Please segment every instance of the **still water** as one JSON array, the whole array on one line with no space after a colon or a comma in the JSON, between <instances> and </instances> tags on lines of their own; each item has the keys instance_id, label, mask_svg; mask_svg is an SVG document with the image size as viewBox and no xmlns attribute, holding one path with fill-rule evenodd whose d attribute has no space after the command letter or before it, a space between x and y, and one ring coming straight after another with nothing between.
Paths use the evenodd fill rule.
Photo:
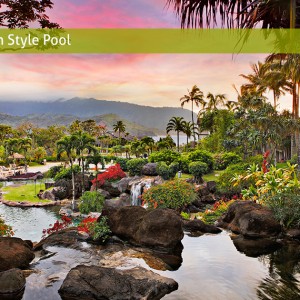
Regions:
<instances>
[{"instance_id":1,"label":"still water","mask_svg":"<svg viewBox=\"0 0 300 300\"><path fill-rule=\"evenodd\" d=\"M271 254L253 258L237 251L228 232L224 231L217 235L205 235L198 237L190 237L186 233L182 242L184 247L182 254L183 262L180 268L175 271L164 271L152 270L163 276L173 278L179 283L179 289L163 298L167 300L237 300L241 299L246 300L258 299L263 300L295 300L300 299L300 244L290 244ZM41 271L28 277L23 299L48 299L52 300L61 298L57 292L69 270L79 264L92 264L92 258L96 258L93 248L97 246L89 245L90 254L72 249L56 248L51 250L56 253L53 257L39 262L35 267ZM57 218L57 209L32 208L22 209L0 205L0 215L4 216L7 223L13 226L16 237L38 241L42 234L42 229L53 223ZM53 284L44 286L51 276L58 277ZM145 267L145 262L141 259L137 259L136 264Z\"/></svg>"},{"instance_id":2,"label":"still water","mask_svg":"<svg viewBox=\"0 0 300 300\"><path fill-rule=\"evenodd\" d=\"M19 237L23 239L28 239L34 242L40 241L42 236L42 230L49 228L49 225L54 223L59 217L58 212L60 208L59 206L55 207L50 207L45 209L41 208L30 207L28 208L10 207L0 203L0 216L4 218L5 222L12 227L15 234L14 237Z\"/></svg>"}]
</instances>

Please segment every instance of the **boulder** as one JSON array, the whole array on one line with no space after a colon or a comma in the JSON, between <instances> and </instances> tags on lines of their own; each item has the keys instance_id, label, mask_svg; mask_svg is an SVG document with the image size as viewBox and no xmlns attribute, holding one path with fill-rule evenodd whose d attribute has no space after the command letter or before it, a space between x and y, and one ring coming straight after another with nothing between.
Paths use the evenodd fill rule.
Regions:
<instances>
[{"instance_id":1,"label":"boulder","mask_svg":"<svg viewBox=\"0 0 300 300\"><path fill-rule=\"evenodd\" d=\"M107 191L110 195L112 197L117 197L121 195L119 194L121 194L119 189L118 188L118 183L111 182L107 181L105 181L105 182L101 187L102 190Z\"/></svg>"},{"instance_id":2,"label":"boulder","mask_svg":"<svg viewBox=\"0 0 300 300\"><path fill-rule=\"evenodd\" d=\"M230 230L235 233L239 233L246 237L255 238L266 238L272 236L277 236L281 231L281 226L274 216L271 210L251 201L237 201L230 205L226 213L222 216L218 222L217 226L225 228Z\"/></svg>"},{"instance_id":3,"label":"boulder","mask_svg":"<svg viewBox=\"0 0 300 300\"><path fill-rule=\"evenodd\" d=\"M141 178L142 177L136 176L134 177L126 177L121 179L118 183L118 188L120 192L120 193L124 193L125 192L130 193L131 187L131 182L137 180Z\"/></svg>"},{"instance_id":4,"label":"boulder","mask_svg":"<svg viewBox=\"0 0 300 300\"><path fill-rule=\"evenodd\" d=\"M125 239L134 244L139 245L156 248L168 249L172 249L181 241L184 236L180 216L175 211L168 209L157 209L148 211L140 206L129 206L125 207L104 209L102 215L108 217L108 223L113 234Z\"/></svg>"},{"instance_id":5,"label":"boulder","mask_svg":"<svg viewBox=\"0 0 300 300\"><path fill-rule=\"evenodd\" d=\"M205 196L210 194L209 190L207 186L199 186L197 190L199 197Z\"/></svg>"},{"instance_id":6,"label":"boulder","mask_svg":"<svg viewBox=\"0 0 300 300\"><path fill-rule=\"evenodd\" d=\"M191 232L192 232L211 233L216 234L221 232L222 230L217 227L212 225L206 224L202 221L197 219L189 221L186 220L183 220L183 228L188 231Z\"/></svg>"},{"instance_id":7,"label":"boulder","mask_svg":"<svg viewBox=\"0 0 300 300\"><path fill-rule=\"evenodd\" d=\"M208 181L206 184L207 188L210 193L215 193L216 191L216 182L214 181Z\"/></svg>"},{"instance_id":8,"label":"boulder","mask_svg":"<svg viewBox=\"0 0 300 300\"><path fill-rule=\"evenodd\" d=\"M84 300L93 299L127 300L142 299L160 299L165 295L179 288L177 282L172 279L166 278L140 267L127 270L120 270L95 266L88 266L80 265L70 270L59 291L59 293L62 299L80 299Z\"/></svg>"},{"instance_id":9,"label":"boulder","mask_svg":"<svg viewBox=\"0 0 300 300\"><path fill-rule=\"evenodd\" d=\"M245 238L242 236L236 236L231 238L237 250L241 252L250 257L257 257L261 255L264 255L269 254L277 250L282 247L282 245L276 241L272 239L265 238L255 239L249 239Z\"/></svg>"},{"instance_id":10,"label":"boulder","mask_svg":"<svg viewBox=\"0 0 300 300\"><path fill-rule=\"evenodd\" d=\"M26 242L19 238L9 237L0 237L0 271L5 271L14 268L25 268L29 267L30 262L34 259L35 256L30 245Z\"/></svg>"},{"instance_id":11,"label":"boulder","mask_svg":"<svg viewBox=\"0 0 300 300\"><path fill-rule=\"evenodd\" d=\"M20 269L14 268L9 270L1 272L0 273L0 298L3 299L4 295L2 294L9 294L13 296L12 294L17 295L24 289L26 282L25 277L23 273ZM15 297L17 298L12 298L14 299L19 298Z\"/></svg>"},{"instance_id":12,"label":"boulder","mask_svg":"<svg viewBox=\"0 0 300 300\"><path fill-rule=\"evenodd\" d=\"M209 194L207 195L201 196L200 201L205 204L211 204L216 202L216 199L212 196L214 195Z\"/></svg>"},{"instance_id":13,"label":"boulder","mask_svg":"<svg viewBox=\"0 0 300 300\"><path fill-rule=\"evenodd\" d=\"M122 204L122 206L127 206L131 205L131 202L130 195L126 193L122 193L119 198Z\"/></svg>"},{"instance_id":14,"label":"boulder","mask_svg":"<svg viewBox=\"0 0 300 300\"><path fill-rule=\"evenodd\" d=\"M121 202L120 198L116 198L112 199L106 199L104 203L104 210L105 208L116 207L120 207L124 206L122 204L122 200Z\"/></svg>"},{"instance_id":15,"label":"boulder","mask_svg":"<svg viewBox=\"0 0 300 300\"><path fill-rule=\"evenodd\" d=\"M59 246L63 247L80 248L80 242L86 240L88 236L82 235L78 232L77 228L72 227L53 233L45 238L35 245L34 250L44 250L49 246Z\"/></svg>"},{"instance_id":16,"label":"boulder","mask_svg":"<svg viewBox=\"0 0 300 300\"><path fill-rule=\"evenodd\" d=\"M54 190L55 188L53 188L48 190L38 193L38 197L43 200L48 200L55 201L56 199ZM65 190L64 188L60 187L55 187L57 188L56 189L60 189Z\"/></svg>"},{"instance_id":17,"label":"boulder","mask_svg":"<svg viewBox=\"0 0 300 300\"><path fill-rule=\"evenodd\" d=\"M110 199L111 197L110 193L108 191L101 189L97 189L97 193L98 192L106 199Z\"/></svg>"},{"instance_id":18,"label":"boulder","mask_svg":"<svg viewBox=\"0 0 300 300\"><path fill-rule=\"evenodd\" d=\"M142 171L141 170L142 175L151 176L156 176L158 175L157 170L157 163L147 163L147 164L143 166Z\"/></svg>"}]
</instances>

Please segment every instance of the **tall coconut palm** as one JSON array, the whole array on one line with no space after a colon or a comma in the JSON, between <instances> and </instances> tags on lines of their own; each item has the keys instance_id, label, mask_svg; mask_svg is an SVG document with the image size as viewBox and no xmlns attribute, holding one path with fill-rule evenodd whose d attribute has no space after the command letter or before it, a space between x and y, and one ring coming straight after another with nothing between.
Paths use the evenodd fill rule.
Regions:
<instances>
[{"instance_id":1,"label":"tall coconut palm","mask_svg":"<svg viewBox=\"0 0 300 300\"><path fill-rule=\"evenodd\" d=\"M184 120L183 117L172 117L169 121L166 128L166 132L169 133L171 131L175 131L177 134L177 149L179 153L179 133L182 132L183 132Z\"/></svg>"},{"instance_id":2,"label":"tall coconut palm","mask_svg":"<svg viewBox=\"0 0 300 300\"><path fill-rule=\"evenodd\" d=\"M64 152L67 156L70 164L72 177L72 209L76 208L75 207L75 176L73 167L74 161L74 156L73 156L77 141L75 140L73 136L65 136L57 142L57 153L58 159Z\"/></svg>"},{"instance_id":3,"label":"tall coconut palm","mask_svg":"<svg viewBox=\"0 0 300 300\"><path fill-rule=\"evenodd\" d=\"M237 102L235 101L226 101L225 106L229 111L233 111L235 110L237 106Z\"/></svg>"},{"instance_id":4,"label":"tall coconut palm","mask_svg":"<svg viewBox=\"0 0 300 300\"><path fill-rule=\"evenodd\" d=\"M224 0L167 0L168 4L173 6L176 13L181 17L181 27L199 27L219 25L225 26L229 28L253 28L257 27L266 28L300 28L300 0L274 0L270 1L262 0L230 0L232 1Z\"/></svg>"},{"instance_id":5,"label":"tall coconut palm","mask_svg":"<svg viewBox=\"0 0 300 300\"><path fill-rule=\"evenodd\" d=\"M203 92L195 85L194 85L191 90L190 92L188 89L188 94L183 96L184 97L180 98L181 103L181 107L182 107L187 103L191 102L192 106L192 124L196 125L195 124L194 119L194 103L198 108L200 104L201 105L204 106L205 104ZM194 143L196 143L196 139L195 135L193 135L194 139Z\"/></svg>"},{"instance_id":6,"label":"tall coconut palm","mask_svg":"<svg viewBox=\"0 0 300 300\"><path fill-rule=\"evenodd\" d=\"M124 133L126 131L126 127L124 123L122 122L124 121L116 121L118 122L114 124L113 127L114 132L118 132L119 141L121 141L121 133Z\"/></svg>"}]
</instances>

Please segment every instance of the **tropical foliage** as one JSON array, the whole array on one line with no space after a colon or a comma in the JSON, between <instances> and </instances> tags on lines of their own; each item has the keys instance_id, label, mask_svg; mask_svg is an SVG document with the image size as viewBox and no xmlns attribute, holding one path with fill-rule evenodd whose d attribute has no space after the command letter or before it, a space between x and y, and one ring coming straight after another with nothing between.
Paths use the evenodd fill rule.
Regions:
<instances>
[{"instance_id":1,"label":"tropical foliage","mask_svg":"<svg viewBox=\"0 0 300 300\"><path fill-rule=\"evenodd\" d=\"M80 212L84 214L87 214L91 212L101 212L104 204L105 199L103 195L97 191L87 191L80 197L79 208Z\"/></svg>"},{"instance_id":2,"label":"tropical foliage","mask_svg":"<svg viewBox=\"0 0 300 300\"><path fill-rule=\"evenodd\" d=\"M192 202L196 199L196 193L193 186L185 181L177 180L171 180L159 185L151 187L143 193L142 198L144 203L150 208L170 208L175 209L181 211L184 207Z\"/></svg>"}]
</instances>

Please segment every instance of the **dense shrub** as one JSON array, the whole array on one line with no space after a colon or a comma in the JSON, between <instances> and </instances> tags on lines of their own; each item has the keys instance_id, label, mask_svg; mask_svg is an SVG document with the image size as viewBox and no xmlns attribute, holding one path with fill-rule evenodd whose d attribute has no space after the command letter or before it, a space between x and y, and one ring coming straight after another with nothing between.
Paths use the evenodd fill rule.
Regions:
<instances>
[{"instance_id":1,"label":"dense shrub","mask_svg":"<svg viewBox=\"0 0 300 300\"><path fill-rule=\"evenodd\" d=\"M238 164L234 164L230 165L226 168L225 172L238 173L238 174L243 173L251 166L247 163L240 163Z\"/></svg>"},{"instance_id":2,"label":"dense shrub","mask_svg":"<svg viewBox=\"0 0 300 300\"><path fill-rule=\"evenodd\" d=\"M179 170L183 172L183 173L187 173L188 175L189 171L189 167L188 167L191 162L191 159L190 161L187 155L180 155L182 156L175 160L175 163L176 161L179 165Z\"/></svg>"},{"instance_id":3,"label":"dense shrub","mask_svg":"<svg viewBox=\"0 0 300 300\"><path fill-rule=\"evenodd\" d=\"M240 183L234 186L231 180L237 175L235 174L244 174L245 172L246 171L238 172L235 170L230 170L229 167L222 173L221 173L218 179L217 184L217 193L223 196L230 198L234 195L240 194L242 190L243 189L248 187L250 185L246 182Z\"/></svg>"},{"instance_id":4,"label":"dense shrub","mask_svg":"<svg viewBox=\"0 0 300 300\"><path fill-rule=\"evenodd\" d=\"M196 199L196 193L192 185L182 180L172 180L156 186L154 186L144 192L142 196L143 202L149 206L147 207L154 208L169 208L178 210L182 210L184 207L192 202Z\"/></svg>"},{"instance_id":5,"label":"dense shrub","mask_svg":"<svg viewBox=\"0 0 300 300\"><path fill-rule=\"evenodd\" d=\"M147 159L138 158L136 159L132 159L127 161L127 168L129 172L129 175L132 176L137 175L141 175L141 172L144 165L148 163Z\"/></svg>"},{"instance_id":6,"label":"dense shrub","mask_svg":"<svg viewBox=\"0 0 300 300\"><path fill-rule=\"evenodd\" d=\"M57 161L57 157L55 156L46 156L46 161L49 162L56 162Z\"/></svg>"},{"instance_id":7,"label":"dense shrub","mask_svg":"<svg viewBox=\"0 0 300 300\"><path fill-rule=\"evenodd\" d=\"M87 214L91 212L101 212L104 204L105 199L103 195L96 191L91 191L93 192L87 191L80 197L79 206L80 213Z\"/></svg>"},{"instance_id":8,"label":"dense shrub","mask_svg":"<svg viewBox=\"0 0 300 300\"><path fill-rule=\"evenodd\" d=\"M169 176L170 178L174 178L176 175L179 170L180 172L179 164L178 162L174 162L170 164L169 167Z\"/></svg>"},{"instance_id":9,"label":"dense shrub","mask_svg":"<svg viewBox=\"0 0 300 300\"><path fill-rule=\"evenodd\" d=\"M158 175L160 175L163 179L168 180L170 177L169 169L168 165L164 162L161 162L157 163L157 168L156 168Z\"/></svg>"},{"instance_id":10,"label":"dense shrub","mask_svg":"<svg viewBox=\"0 0 300 300\"><path fill-rule=\"evenodd\" d=\"M274 213L275 218L282 224L287 228L295 226L296 227L300 227L300 195L292 193L282 193L280 194L276 194L266 199L265 203Z\"/></svg>"},{"instance_id":11,"label":"dense shrub","mask_svg":"<svg viewBox=\"0 0 300 300\"><path fill-rule=\"evenodd\" d=\"M249 166L255 164L261 166L263 161L263 155L258 155L254 156L251 156L246 159L245 162L248 163Z\"/></svg>"},{"instance_id":12,"label":"dense shrub","mask_svg":"<svg viewBox=\"0 0 300 300\"><path fill-rule=\"evenodd\" d=\"M124 171L121 168L119 164L115 164L117 165L111 166L105 171L105 172L97 174L97 177L93 180L92 181L93 184L99 186L103 185L105 182L106 181L115 181L123 178L127 176L126 175Z\"/></svg>"},{"instance_id":13,"label":"dense shrub","mask_svg":"<svg viewBox=\"0 0 300 300\"><path fill-rule=\"evenodd\" d=\"M127 158L117 157L115 161L116 163L120 165L121 169L124 171L128 171L127 166L128 159Z\"/></svg>"},{"instance_id":14,"label":"dense shrub","mask_svg":"<svg viewBox=\"0 0 300 300\"><path fill-rule=\"evenodd\" d=\"M61 166L54 166L49 169L47 173L47 177L52 178L53 178L59 173L62 171L63 166L59 165Z\"/></svg>"},{"instance_id":15,"label":"dense shrub","mask_svg":"<svg viewBox=\"0 0 300 300\"><path fill-rule=\"evenodd\" d=\"M180 153L167 149L169 150L164 150L157 152L153 152L149 157L149 162L164 162L168 165L180 158Z\"/></svg>"},{"instance_id":16,"label":"dense shrub","mask_svg":"<svg viewBox=\"0 0 300 300\"><path fill-rule=\"evenodd\" d=\"M298 155L296 154L294 154L289 162L292 164L298 164Z\"/></svg>"},{"instance_id":17,"label":"dense shrub","mask_svg":"<svg viewBox=\"0 0 300 300\"><path fill-rule=\"evenodd\" d=\"M237 164L241 162L242 160L241 156L233 152L224 152L226 153L215 154L213 158L214 158L214 169L217 170L222 170L226 169L229 165L233 164Z\"/></svg>"},{"instance_id":18,"label":"dense shrub","mask_svg":"<svg viewBox=\"0 0 300 300\"><path fill-rule=\"evenodd\" d=\"M202 179L202 176L208 172L208 166L206 163L199 161L194 161L196 162L191 162L189 165L189 173L193 175L196 181L200 182L204 181Z\"/></svg>"},{"instance_id":19,"label":"dense shrub","mask_svg":"<svg viewBox=\"0 0 300 300\"><path fill-rule=\"evenodd\" d=\"M190 161L194 162L195 161L199 161L203 162L207 164L208 168L209 171L213 169L213 157L211 153L205 150L196 150L192 152L190 152L188 157Z\"/></svg>"},{"instance_id":20,"label":"dense shrub","mask_svg":"<svg viewBox=\"0 0 300 300\"><path fill-rule=\"evenodd\" d=\"M56 181L63 179L67 179L71 180L72 178L72 172L71 167L67 168L62 168L59 173L56 174L54 178L55 182ZM73 170L74 174L76 174L80 173L80 166L76 165L74 167L73 165Z\"/></svg>"}]
</instances>

